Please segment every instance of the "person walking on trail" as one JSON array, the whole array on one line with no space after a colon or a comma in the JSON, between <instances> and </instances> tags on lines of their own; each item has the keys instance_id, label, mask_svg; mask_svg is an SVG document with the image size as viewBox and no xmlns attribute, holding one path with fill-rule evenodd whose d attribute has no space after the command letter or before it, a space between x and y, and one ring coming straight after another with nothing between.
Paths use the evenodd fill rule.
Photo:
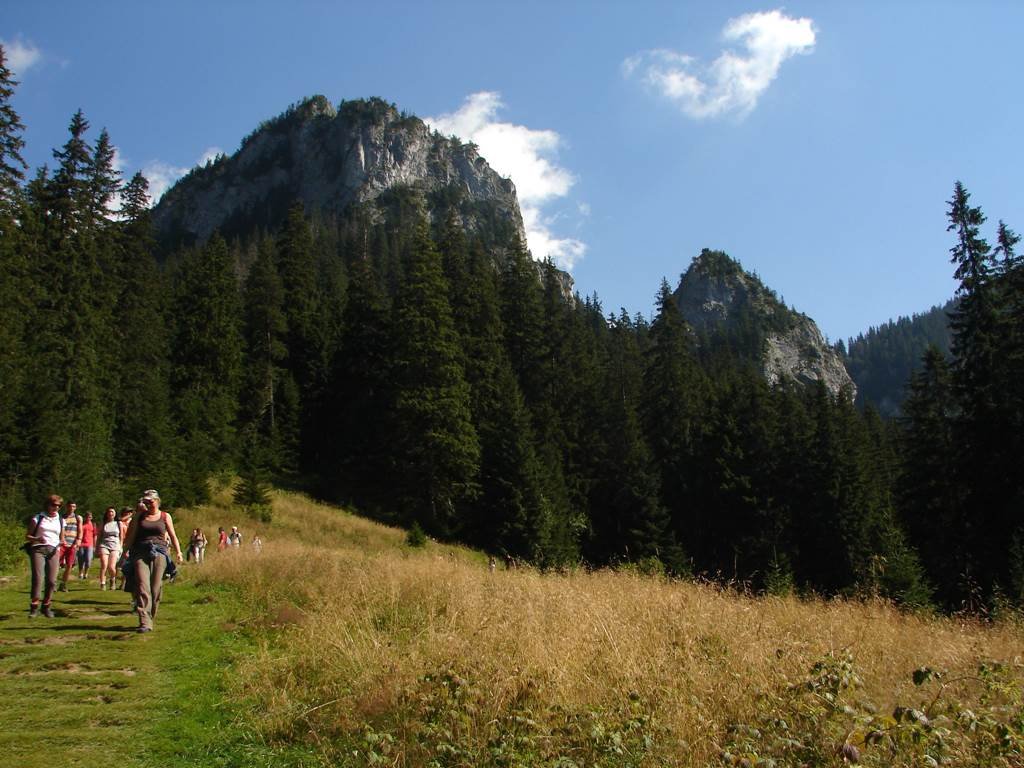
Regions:
<instances>
[{"instance_id":1,"label":"person walking on trail","mask_svg":"<svg viewBox=\"0 0 1024 768\"><path fill-rule=\"evenodd\" d=\"M223 527L218 527L218 539L217 548L219 552L223 552L226 548L228 544L227 535Z\"/></svg>"},{"instance_id":2,"label":"person walking on trail","mask_svg":"<svg viewBox=\"0 0 1024 768\"><path fill-rule=\"evenodd\" d=\"M198 527L193 529L190 539L188 551L186 558L188 560L193 560L198 564L203 562L204 551L207 543L206 538L201 528Z\"/></svg>"},{"instance_id":3,"label":"person walking on trail","mask_svg":"<svg viewBox=\"0 0 1024 768\"><path fill-rule=\"evenodd\" d=\"M115 590L117 564L121 554L123 533L121 522L117 520L117 515L115 507L108 507L105 512L98 536L98 546L100 562L100 584L101 590Z\"/></svg>"},{"instance_id":4,"label":"person walking on trail","mask_svg":"<svg viewBox=\"0 0 1024 768\"><path fill-rule=\"evenodd\" d=\"M62 539L58 553L59 564L63 569L61 580L58 590L64 592L68 591L67 583L69 578L70 572L76 561L76 553L81 541L82 533L82 517L76 513L77 504L70 500L67 504L67 513L63 520L63 530Z\"/></svg>"},{"instance_id":5,"label":"person walking on trail","mask_svg":"<svg viewBox=\"0 0 1024 768\"><path fill-rule=\"evenodd\" d=\"M53 594L55 590L59 565L59 548L62 543L64 520L59 513L63 501L59 495L50 495L45 499L43 512L31 517L27 524L25 549L29 557L31 569L31 584L29 617L33 618L41 614L50 619L54 616L51 605Z\"/></svg>"},{"instance_id":6,"label":"person walking on trail","mask_svg":"<svg viewBox=\"0 0 1024 768\"><path fill-rule=\"evenodd\" d=\"M84 521L82 525L82 533L80 545L77 554L77 559L79 570L78 579L88 579L90 567L94 556L97 531L97 527L93 521L91 512L87 512L84 517Z\"/></svg>"},{"instance_id":7,"label":"person walking on trail","mask_svg":"<svg viewBox=\"0 0 1024 768\"><path fill-rule=\"evenodd\" d=\"M242 540L242 536L239 531L237 526L232 526L232 530L228 537L228 540L232 547L237 548L241 547Z\"/></svg>"},{"instance_id":8,"label":"person walking on trail","mask_svg":"<svg viewBox=\"0 0 1024 768\"><path fill-rule=\"evenodd\" d=\"M170 515L160 509L160 498L157 490L146 490L140 500L145 506L145 512L136 514L128 530L124 545L129 554L129 576L133 581L136 610L139 617L139 633L152 631L162 593L163 576L168 563L167 538L173 546L178 564L183 561L181 547L173 526L173 521Z\"/></svg>"}]
</instances>

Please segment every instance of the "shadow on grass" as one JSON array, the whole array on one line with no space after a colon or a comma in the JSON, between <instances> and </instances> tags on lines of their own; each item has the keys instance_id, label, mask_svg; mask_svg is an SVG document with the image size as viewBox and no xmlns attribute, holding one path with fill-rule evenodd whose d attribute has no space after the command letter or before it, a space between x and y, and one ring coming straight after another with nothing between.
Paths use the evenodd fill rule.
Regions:
<instances>
[{"instance_id":1,"label":"shadow on grass","mask_svg":"<svg viewBox=\"0 0 1024 768\"><path fill-rule=\"evenodd\" d=\"M46 629L57 632L66 632L73 631L86 633L101 632L115 632L122 633L136 631L136 624L126 627L122 625L116 626L98 626L94 623L83 624L63 625L48 627Z\"/></svg>"}]
</instances>

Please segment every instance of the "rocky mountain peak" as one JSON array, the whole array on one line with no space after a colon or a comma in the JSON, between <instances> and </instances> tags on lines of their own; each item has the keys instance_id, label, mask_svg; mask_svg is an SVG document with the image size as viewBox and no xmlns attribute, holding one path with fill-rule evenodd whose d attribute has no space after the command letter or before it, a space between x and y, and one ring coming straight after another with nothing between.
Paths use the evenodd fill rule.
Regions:
<instances>
[{"instance_id":1,"label":"rocky mountain peak","mask_svg":"<svg viewBox=\"0 0 1024 768\"><path fill-rule=\"evenodd\" d=\"M723 252L704 249L683 275L673 297L682 315L701 339L710 340L722 336L740 340L739 346L755 357L769 383L774 385L786 378L806 385L821 380L834 396L845 390L855 394L855 387L838 354L827 342L812 319L787 307L756 275L748 272L736 261Z\"/></svg>"},{"instance_id":2,"label":"rocky mountain peak","mask_svg":"<svg viewBox=\"0 0 1024 768\"><path fill-rule=\"evenodd\" d=\"M393 105L377 98L344 101L336 108L321 94L294 104L282 114L263 123L242 142L238 151L190 172L165 194L154 210L153 221L160 241L170 246L203 242L216 230L228 236L247 233L255 221L269 230L277 227L294 201L301 201L309 211L338 215L353 205L372 202L396 188L412 188L428 197L433 194L456 195L461 202L459 208L466 229L473 232L486 222L511 228L525 241L525 231L513 183L493 171L474 146L436 133L418 118L402 113Z\"/></svg>"}]
</instances>

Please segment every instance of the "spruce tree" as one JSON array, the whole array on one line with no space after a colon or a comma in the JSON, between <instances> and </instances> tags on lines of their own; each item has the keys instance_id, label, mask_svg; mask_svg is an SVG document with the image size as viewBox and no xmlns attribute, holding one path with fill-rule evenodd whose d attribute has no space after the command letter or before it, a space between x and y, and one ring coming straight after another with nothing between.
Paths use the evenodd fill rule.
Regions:
<instances>
[{"instance_id":1,"label":"spruce tree","mask_svg":"<svg viewBox=\"0 0 1024 768\"><path fill-rule=\"evenodd\" d=\"M35 482L42 484L58 483L85 501L101 496L112 469L110 383L105 357L109 348L111 308L106 300L116 276L103 269L99 259L107 240L103 225L87 217L85 189L92 158L85 134L88 124L80 110L72 119L67 143L53 154L60 163L56 173L48 180L43 172L31 187L32 210L26 211L25 222L38 233L28 270L33 287L33 331L27 345L27 375L35 385L26 403L24 432L28 449L28 464L35 468Z\"/></svg>"},{"instance_id":2,"label":"spruce tree","mask_svg":"<svg viewBox=\"0 0 1024 768\"><path fill-rule=\"evenodd\" d=\"M241 312L233 261L226 242L215 234L204 247L186 253L176 276L174 317L176 325L172 349L172 367L177 417L188 461L186 496L189 500L200 500L206 496L206 478L212 472L231 468L236 454L235 434L242 361Z\"/></svg>"},{"instance_id":3,"label":"spruce tree","mask_svg":"<svg viewBox=\"0 0 1024 768\"><path fill-rule=\"evenodd\" d=\"M588 507L590 524L589 558L594 562L605 563L658 559L677 573L686 567L670 529L668 513L661 500L659 479L643 436L638 411L642 387L642 359L633 323L624 310L613 324L607 339L608 357L601 410L603 440L588 447L595 453L594 472Z\"/></svg>"},{"instance_id":4,"label":"spruce tree","mask_svg":"<svg viewBox=\"0 0 1024 768\"><path fill-rule=\"evenodd\" d=\"M17 220L26 216L20 186L27 166L21 156L23 124L10 102L17 84L6 64L4 49L0 44L0 276L0 360L0 453L0 486L12 482L16 475L23 441L18 423L25 379L24 338L30 313L28 259L29 239L23 236Z\"/></svg>"},{"instance_id":5,"label":"spruce tree","mask_svg":"<svg viewBox=\"0 0 1024 768\"><path fill-rule=\"evenodd\" d=\"M394 364L395 408L397 483L402 490L402 504L408 521L419 521L427 530L443 536L449 535L456 524L452 514L460 499L476 494L475 480L479 466L479 443L470 416L468 387L460 361L459 340L455 331L448 299L448 288L442 272L440 260L431 240L425 216L421 212L406 259L405 280L396 299L394 330Z\"/></svg>"},{"instance_id":6,"label":"spruce tree","mask_svg":"<svg viewBox=\"0 0 1024 768\"><path fill-rule=\"evenodd\" d=\"M699 547L704 539L705 515L711 512L699 508L700 484L696 459L701 445L703 428L702 420L706 401L706 383L696 361L688 329L675 304L667 281L663 279L657 298L657 314L650 328L650 345L644 371L644 395L640 410L644 431L659 477L663 504L668 509L676 539L695 559L700 559Z\"/></svg>"},{"instance_id":7,"label":"spruce tree","mask_svg":"<svg viewBox=\"0 0 1024 768\"><path fill-rule=\"evenodd\" d=\"M256 259L251 266L245 283L243 324L247 355L243 380L241 418L249 434L247 442L260 442L260 456L266 467L281 475L295 471L299 438L298 429L300 414L289 408L288 399L281 393L294 388L294 380L285 366L288 354L286 342L288 328L284 310L284 292L275 263L275 247L272 239L266 237L259 243Z\"/></svg>"},{"instance_id":8,"label":"spruce tree","mask_svg":"<svg viewBox=\"0 0 1024 768\"><path fill-rule=\"evenodd\" d=\"M115 303L112 351L116 360L114 367L117 383L115 391L114 428L115 465L119 475L127 481L161 487L168 499L177 501L176 480L172 475L175 433L171 421L169 349L171 339L167 319L169 299L167 283L157 264L149 209L148 180L137 172L125 186L118 244L122 291Z\"/></svg>"},{"instance_id":9,"label":"spruce tree","mask_svg":"<svg viewBox=\"0 0 1024 768\"><path fill-rule=\"evenodd\" d=\"M459 535L486 550L542 564L556 560L551 548L554 506L543 490L549 481L537 456L531 420L504 347L495 269L478 241L467 251L461 232L450 223L441 244L450 283L454 318L463 345L466 379L470 387L470 410L480 441L479 495L464 502Z\"/></svg>"},{"instance_id":10,"label":"spruce tree","mask_svg":"<svg viewBox=\"0 0 1024 768\"><path fill-rule=\"evenodd\" d=\"M9 213L17 201L19 186L25 180L24 172L28 168L20 152L25 146L22 136L24 127L19 116L10 103L17 83L13 78L13 74L6 64L6 53L0 44L0 213ZM1 232L6 236L8 231L6 228Z\"/></svg>"},{"instance_id":11,"label":"spruce tree","mask_svg":"<svg viewBox=\"0 0 1024 768\"><path fill-rule=\"evenodd\" d=\"M394 446L388 441L392 426L391 325L390 307L375 271L366 257L357 255L350 264L348 294L344 312L340 346L334 360L325 402L331 440L320 461L325 492L334 498L357 505L380 516L393 511L391 454Z\"/></svg>"},{"instance_id":12,"label":"spruce tree","mask_svg":"<svg viewBox=\"0 0 1024 768\"><path fill-rule=\"evenodd\" d=\"M949 205L947 230L954 233L955 243L950 250L952 263L956 265L954 276L960 283L957 290L958 304L950 318L953 340L952 384L958 408L954 426L955 472L959 482L967 491L963 499L963 519L972 521L965 543L976 560L972 571L961 574L964 594L980 588L983 600L990 598L998 583L1006 580L1006 538L1015 526L1017 513L1007 492L1006 464L1001 460L1003 447L1013 438L1006 431L1005 393L999 389L1000 349L1002 344L999 333L1000 298L994 278L997 266L988 243L979 233L985 217L981 209L970 204L970 196L962 184L957 182Z\"/></svg>"}]
</instances>

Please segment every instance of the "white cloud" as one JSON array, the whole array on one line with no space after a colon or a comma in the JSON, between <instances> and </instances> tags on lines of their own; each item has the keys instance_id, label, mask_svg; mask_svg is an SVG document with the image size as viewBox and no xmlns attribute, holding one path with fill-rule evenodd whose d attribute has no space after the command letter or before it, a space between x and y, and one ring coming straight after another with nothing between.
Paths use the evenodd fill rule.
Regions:
<instances>
[{"instance_id":1,"label":"white cloud","mask_svg":"<svg viewBox=\"0 0 1024 768\"><path fill-rule=\"evenodd\" d=\"M202 155L197 165L203 166L215 160L220 155L224 154L223 150L219 147L214 146L206 149Z\"/></svg>"},{"instance_id":2,"label":"white cloud","mask_svg":"<svg viewBox=\"0 0 1024 768\"><path fill-rule=\"evenodd\" d=\"M23 76L25 72L40 61L42 57L40 49L32 43L26 43L20 37L14 41L0 40L4 50L6 61L6 65L16 76Z\"/></svg>"},{"instance_id":3,"label":"white cloud","mask_svg":"<svg viewBox=\"0 0 1024 768\"><path fill-rule=\"evenodd\" d=\"M155 205L166 191L180 178L190 171L190 167L179 167L154 159L140 170L149 183L149 193L151 201ZM218 147L209 147L204 151L196 165L204 166L224 152Z\"/></svg>"},{"instance_id":4,"label":"white cloud","mask_svg":"<svg viewBox=\"0 0 1024 768\"><path fill-rule=\"evenodd\" d=\"M116 144L113 148L113 154L112 165L114 170L123 176L128 163L122 154L120 149Z\"/></svg>"},{"instance_id":5,"label":"white cloud","mask_svg":"<svg viewBox=\"0 0 1024 768\"><path fill-rule=\"evenodd\" d=\"M469 96L458 111L424 119L427 124L444 135L455 135L478 146L481 154L496 172L513 180L521 207L529 247L535 258L551 257L561 268L569 270L583 257L587 246L579 240L555 237L550 228L551 219L544 217L542 211L544 205L567 195L575 182L573 174L551 160L561 144L561 137L552 130L538 130L497 120L497 113L504 106L497 92L479 92Z\"/></svg>"},{"instance_id":6,"label":"white cloud","mask_svg":"<svg viewBox=\"0 0 1024 768\"><path fill-rule=\"evenodd\" d=\"M779 10L748 14L729 20L723 30L722 36L725 43L735 43L743 51L725 50L708 66L702 68L692 56L662 49L646 51L627 58L622 65L623 75L628 78L638 76L642 82L674 103L688 116L695 119L711 118L731 113L742 118L755 108L759 98L775 79L783 62L795 55L812 53L816 40L816 31L811 18L789 18Z\"/></svg>"}]
</instances>

